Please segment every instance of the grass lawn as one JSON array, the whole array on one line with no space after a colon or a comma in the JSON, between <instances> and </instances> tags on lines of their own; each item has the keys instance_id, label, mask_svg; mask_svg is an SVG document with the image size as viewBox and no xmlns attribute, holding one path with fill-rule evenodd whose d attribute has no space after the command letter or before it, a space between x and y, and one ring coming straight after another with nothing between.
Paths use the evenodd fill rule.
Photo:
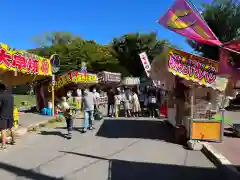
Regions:
<instances>
[{"instance_id":1,"label":"grass lawn","mask_svg":"<svg viewBox=\"0 0 240 180\"><path fill-rule=\"evenodd\" d=\"M23 106L22 103L23 102L28 102L28 106L34 105L36 104L36 100L35 95L14 95L14 105L18 108Z\"/></svg>"}]
</instances>

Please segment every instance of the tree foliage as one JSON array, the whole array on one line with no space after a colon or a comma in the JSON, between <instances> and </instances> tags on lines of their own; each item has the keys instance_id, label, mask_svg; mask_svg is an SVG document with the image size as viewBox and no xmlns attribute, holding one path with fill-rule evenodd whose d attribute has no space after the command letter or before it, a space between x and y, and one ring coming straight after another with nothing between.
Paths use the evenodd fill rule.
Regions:
<instances>
[{"instance_id":1,"label":"tree foliage","mask_svg":"<svg viewBox=\"0 0 240 180\"><path fill-rule=\"evenodd\" d=\"M116 58L119 60L120 64L126 68L128 72L134 76L139 77L145 74L144 71L142 63L139 56L139 53L144 52L146 52L150 61L157 55L161 54L164 50L164 46L168 45L168 41L166 40L158 40L156 34L157 33L143 34L136 33L132 34L128 34L124 35L119 38L112 39L114 40L113 41L111 45L112 48L115 52Z\"/></svg>"},{"instance_id":2,"label":"tree foliage","mask_svg":"<svg viewBox=\"0 0 240 180\"><path fill-rule=\"evenodd\" d=\"M152 60L155 56L160 54L163 52L164 46L169 43L165 40L157 40L156 33L144 34L138 34L140 33L122 35L122 37L113 39L112 43L108 45L103 45L99 44L92 40L84 40L81 38L73 35L69 33L64 33L56 32L58 33L46 34L40 39L36 42L41 42L40 47L35 49L29 50L29 52L37 54L41 56L49 58L52 54L56 53L60 56L61 60L61 65L59 73L67 72L70 70L74 70L79 71L81 67L81 63L84 62L86 63L89 72L109 71L114 72L121 72L125 77L130 75L139 77L144 74L144 70L141 61L138 54L144 51L148 54L150 60Z\"/></svg>"},{"instance_id":3,"label":"tree foliage","mask_svg":"<svg viewBox=\"0 0 240 180\"><path fill-rule=\"evenodd\" d=\"M212 2L207 4L203 4L203 8L202 15L205 20L214 33L218 38L221 42L226 42L240 38L240 2L237 0L213 0ZM210 58L216 60L218 60L219 56L219 48L215 46L205 45L199 43L194 41L188 40L189 45L197 51L201 53L204 57Z\"/></svg>"}]
</instances>

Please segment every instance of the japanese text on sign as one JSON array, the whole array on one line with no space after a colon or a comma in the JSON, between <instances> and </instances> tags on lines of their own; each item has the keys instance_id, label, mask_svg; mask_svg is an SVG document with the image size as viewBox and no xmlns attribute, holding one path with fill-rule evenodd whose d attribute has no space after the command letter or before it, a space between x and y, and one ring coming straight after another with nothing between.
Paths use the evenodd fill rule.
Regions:
<instances>
[{"instance_id":1,"label":"japanese text on sign","mask_svg":"<svg viewBox=\"0 0 240 180\"><path fill-rule=\"evenodd\" d=\"M6 69L15 71L17 70L18 71L35 74L39 74L40 73L44 75L50 75L49 71L50 69L48 60L38 56L20 51L19 50L17 51L8 47L8 46L4 44L0 44L0 68L2 69Z\"/></svg>"},{"instance_id":2,"label":"japanese text on sign","mask_svg":"<svg viewBox=\"0 0 240 180\"><path fill-rule=\"evenodd\" d=\"M202 63L193 59L189 59L183 56L176 54L172 53L170 54L169 55L169 60L168 67L171 72L173 72L177 73L184 78L189 79L191 79L199 82L211 84L215 82L216 78L216 71L215 67L211 66L212 65Z\"/></svg>"},{"instance_id":3,"label":"japanese text on sign","mask_svg":"<svg viewBox=\"0 0 240 180\"><path fill-rule=\"evenodd\" d=\"M143 65L145 71L148 77L150 76L150 72L151 68L150 62L149 62L147 54L144 52L142 53L139 54L139 55Z\"/></svg>"},{"instance_id":4,"label":"japanese text on sign","mask_svg":"<svg viewBox=\"0 0 240 180\"><path fill-rule=\"evenodd\" d=\"M72 82L69 75L66 75L59 77L57 80L54 85L54 89L57 90ZM52 90L52 84L48 87L48 91L51 92Z\"/></svg>"},{"instance_id":5,"label":"japanese text on sign","mask_svg":"<svg viewBox=\"0 0 240 180\"><path fill-rule=\"evenodd\" d=\"M85 75L81 73L80 72L77 76L73 77L73 81L76 82L96 82L97 80L97 76L95 75L88 75L90 74Z\"/></svg>"}]
</instances>

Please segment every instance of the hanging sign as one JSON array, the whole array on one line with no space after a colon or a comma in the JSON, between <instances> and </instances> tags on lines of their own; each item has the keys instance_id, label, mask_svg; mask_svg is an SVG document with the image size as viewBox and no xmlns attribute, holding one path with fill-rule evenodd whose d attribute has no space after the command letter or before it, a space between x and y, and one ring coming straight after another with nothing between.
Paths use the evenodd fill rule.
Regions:
<instances>
[{"instance_id":1,"label":"hanging sign","mask_svg":"<svg viewBox=\"0 0 240 180\"><path fill-rule=\"evenodd\" d=\"M121 73L117 73L111 72L103 71L97 74L98 79L100 82L104 82L109 83L107 82L112 83L116 83L121 82Z\"/></svg>"},{"instance_id":2,"label":"hanging sign","mask_svg":"<svg viewBox=\"0 0 240 180\"><path fill-rule=\"evenodd\" d=\"M60 89L69 84L73 82L71 80L69 74L64 74L66 75L58 76L55 81L55 76L54 78L54 82L52 78L52 82L48 87L48 91L51 92L52 90L52 85L54 85L54 89L56 90Z\"/></svg>"},{"instance_id":3,"label":"hanging sign","mask_svg":"<svg viewBox=\"0 0 240 180\"><path fill-rule=\"evenodd\" d=\"M145 72L148 78L149 76L150 78L151 65L150 63L147 55L146 52L143 52L139 54L140 58L144 68ZM153 82L154 86L155 86L157 87L160 82L155 80L153 80Z\"/></svg>"},{"instance_id":4,"label":"hanging sign","mask_svg":"<svg viewBox=\"0 0 240 180\"><path fill-rule=\"evenodd\" d=\"M91 74L87 73L86 75L83 73L75 72L72 72L65 74L56 78L54 85L54 89L57 90L64 87L65 86L72 83L96 83L98 82L97 75L93 74ZM49 84L48 91L51 92L52 90L52 82L50 86Z\"/></svg>"},{"instance_id":5,"label":"hanging sign","mask_svg":"<svg viewBox=\"0 0 240 180\"><path fill-rule=\"evenodd\" d=\"M69 76L70 76L71 81L75 83L97 83L98 81L97 75L95 74L85 73L87 74L83 73L75 72L70 72Z\"/></svg>"},{"instance_id":6,"label":"hanging sign","mask_svg":"<svg viewBox=\"0 0 240 180\"><path fill-rule=\"evenodd\" d=\"M50 60L39 56L28 53L24 51L17 50L10 48L5 44L0 44L0 68L1 70L10 71L16 71L28 74L33 74L51 76L52 74L52 70Z\"/></svg>"},{"instance_id":7,"label":"hanging sign","mask_svg":"<svg viewBox=\"0 0 240 180\"><path fill-rule=\"evenodd\" d=\"M220 90L221 91L225 90L228 80L225 78L221 78L217 76L218 70L218 63L212 60L201 57L191 54L178 50L173 49L169 49L168 56L169 54L168 66L168 70L175 75L177 75L187 80L191 80L205 86Z\"/></svg>"},{"instance_id":8,"label":"hanging sign","mask_svg":"<svg viewBox=\"0 0 240 180\"><path fill-rule=\"evenodd\" d=\"M139 54L140 58L144 68L145 72L148 78L150 76L151 66L151 64L150 63L147 55L146 52L143 52Z\"/></svg>"}]
</instances>

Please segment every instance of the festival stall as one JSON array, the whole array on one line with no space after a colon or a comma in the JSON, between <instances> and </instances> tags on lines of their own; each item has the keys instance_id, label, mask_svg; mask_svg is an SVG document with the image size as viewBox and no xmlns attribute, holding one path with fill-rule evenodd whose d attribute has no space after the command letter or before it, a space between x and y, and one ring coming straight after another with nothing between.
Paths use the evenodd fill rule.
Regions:
<instances>
[{"instance_id":1,"label":"festival stall","mask_svg":"<svg viewBox=\"0 0 240 180\"><path fill-rule=\"evenodd\" d=\"M37 80L45 78L49 76L52 76L52 70L50 60L24 51L14 49L9 47L5 44L0 44L0 81L9 87L19 85L21 84L32 83Z\"/></svg>"},{"instance_id":2,"label":"festival stall","mask_svg":"<svg viewBox=\"0 0 240 180\"><path fill-rule=\"evenodd\" d=\"M131 87L132 86L136 86L140 85L140 78L136 77L126 77L121 81L121 85Z\"/></svg>"},{"instance_id":3,"label":"festival stall","mask_svg":"<svg viewBox=\"0 0 240 180\"><path fill-rule=\"evenodd\" d=\"M109 88L113 88L117 86L118 86L121 81L121 73L117 73L113 72L101 71L103 72L99 72L97 75L99 83L99 89L104 90L108 89ZM100 95L99 101L97 102L102 105L107 104L108 99L107 96L108 95Z\"/></svg>"},{"instance_id":4,"label":"festival stall","mask_svg":"<svg viewBox=\"0 0 240 180\"><path fill-rule=\"evenodd\" d=\"M174 126L184 125L187 131L189 138L197 140L220 141L222 140L223 130L222 132L224 115L221 110L224 99L220 100L218 95L223 95L228 83L228 79L217 76L219 72L218 63L209 59L204 58L178 50L169 48L167 62L165 58L159 59L155 59L152 63L151 77L155 80L165 81L166 82L165 86L170 92L168 99L168 122ZM182 101L179 97L179 92L183 91L184 96ZM185 86L179 86L179 80ZM175 77L180 77L180 79Z\"/></svg>"},{"instance_id":5,"label":"festival stall","mask_svg":"<svg viewBox=\"0 0 240 180\"><path fill-rule=\"evenodd\" d=\"M86 73L74 72L70 72L56 77L54 85L55 96L55 100L58 101L62 96L66 96L67 92L71 90L76 90L76 96L81 96L81 89L94 85L98 83L98 79L96 74ZM39 109L45 108L48 106L48 102L51 101L52 84L51 80L49 80L44 82L40 82L37 87L37 102Z\"/></svg>"},{"instance_id":6,"label":"festival stall","mask_svg":"<svg viewBox=\"0 0 240 180\"><path fill-rule=\"evenodd\" d=\"M117 84L121 82L121 73L117 73L111 72L104 71L100 72L97 74L98 78L100 84L109 85L113 85Z\"/></svg>"}]
</instances>

